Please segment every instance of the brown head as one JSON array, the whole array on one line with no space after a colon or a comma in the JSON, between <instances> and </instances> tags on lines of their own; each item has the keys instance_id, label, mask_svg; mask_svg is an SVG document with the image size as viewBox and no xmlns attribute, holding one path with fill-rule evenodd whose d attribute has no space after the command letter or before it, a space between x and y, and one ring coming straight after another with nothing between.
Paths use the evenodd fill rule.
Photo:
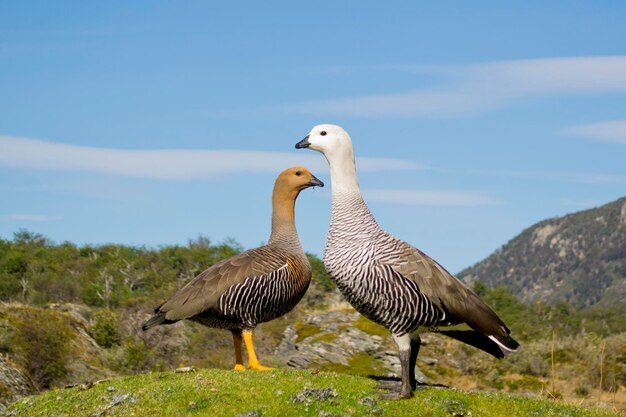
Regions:
<instances>
[{"instance_id":1,"label":"brown head","mask_svg":"<svg viewBox=\"0 0 626 417\"><path fill-rule=\"evenodd\" d=\"M322 187L324 186L323 182L316 178L306 167L299 166L295 167L289 168L280 173L276 180L274 188L274 195L279 194L284 199L291 199L295 200L299 192L309 187L318 186Z\"/></svg>"},{"instance_id":2,"label":"brown head","mask_svg":"<svg viewBox=\"0 0 626 417\"><path fill-rule=\"evenodd\" d=\"M318 179L305 167L300 166L287 169L280 173L276 180L274 187L272 203L272 236L270 236L270 243L280 236L284 237L291 234L295 235L295 227L294 223L295 217L294 213L295 201L299 193L306 188L317 186L322 187L324 186L323 182Z\"/></svg>"}]
</instances>

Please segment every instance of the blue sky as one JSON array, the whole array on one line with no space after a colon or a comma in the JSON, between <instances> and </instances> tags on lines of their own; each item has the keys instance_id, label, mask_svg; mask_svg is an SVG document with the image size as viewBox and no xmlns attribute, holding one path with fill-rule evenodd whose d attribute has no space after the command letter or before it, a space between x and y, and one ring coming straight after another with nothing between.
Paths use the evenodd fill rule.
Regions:
<instances>
[{"instance_id":1,"label":"blue sky","mask_svg":"<svg viewBox=\"0 0 626 417\"><path fill-rule=\"evenodd\" d=\"M231 236L248 249L268 240L271 191L276 174L291 165L306 164L328 187L303 191L297 205L297 226L305 250L321 255L330 216L330 187L327 164L321 155L293 147L316 123L340 124L353 136L362 191L381 226L423 250L454 272L479 261L527 227L540 220L600 205L626 195L626 2L350 2L130 2L0 2L0 237L8 239L21 227L58 241L97 244L109 242L152 246L180 243L203 234L218 243Z\"/></svg>"}]
</instances>

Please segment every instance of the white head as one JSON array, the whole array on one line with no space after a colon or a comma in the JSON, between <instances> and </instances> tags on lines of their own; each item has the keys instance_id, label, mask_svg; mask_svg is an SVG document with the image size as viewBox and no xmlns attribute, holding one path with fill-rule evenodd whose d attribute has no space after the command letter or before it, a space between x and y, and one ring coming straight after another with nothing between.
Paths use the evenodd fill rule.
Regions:
<instances>
[{"instance_id":1,"label":"white head","mask_svg":"<svg viewBox=\"0 0 626 417\"><path fill-rule=\"evenodd\" d=\"M321 124L314 127L304 139L296 144L296 148L308 148L323 153L331 164L336 161L345 160L344 157L353 162L354 160L354 153L351 139L347 132L339 126L330 124Z\"/></svg>"},{"instance_id":2,"label":"white head","mask_svg":"<svg viewBox=\"0 0 626 417\"><path fill-rule=\"evenodd\" d=\"M354 154L351 138L345 130L339 126L330 124L322 124L314 127L306 137L295 145L298 148L308 148L321 152L326 158L329 163L330 167L333 194L346 191L354 192L358 192L358 183L356 175L356 170Z\"/></svg>"}]
</instances>

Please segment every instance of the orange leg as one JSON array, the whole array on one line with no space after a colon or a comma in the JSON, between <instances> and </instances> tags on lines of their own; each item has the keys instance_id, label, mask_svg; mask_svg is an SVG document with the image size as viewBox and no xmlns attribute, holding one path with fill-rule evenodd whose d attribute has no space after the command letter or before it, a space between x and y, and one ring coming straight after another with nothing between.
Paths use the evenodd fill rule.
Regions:
<instances>
[{"instance_id":1,"label":"orange leg","mask_svg":"<svg viewBox=\"0 0 626 417\"><path fill-rule=\"evenodd\" d=\"M241 331L232 331L234 347L235 351L236 360L236 364L233 370L240 371L246 370L243 364L242 349L241 351L242 336Z\"/></svg>"},{"instance_id":2,"label":"orange leg","mask_svg":"<svg viewBox=\"0 0 626 417\"><path fill-rule=\"evenodd\" d=\"M247 330L247 329L242 332L248 355L248 368L255 370L270 370L273 368L266 367L260 364L255 352L253 344L252 335L252 330Z\"/></svg>"}]
</instances>

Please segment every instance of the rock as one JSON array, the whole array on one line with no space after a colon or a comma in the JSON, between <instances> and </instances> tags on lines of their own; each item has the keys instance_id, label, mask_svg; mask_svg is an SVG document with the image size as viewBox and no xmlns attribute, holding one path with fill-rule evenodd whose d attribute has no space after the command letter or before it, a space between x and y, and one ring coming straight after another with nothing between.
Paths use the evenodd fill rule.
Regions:
<instances>
[{"instance_id":1,"label":"rock","mask_svg":"<svg viewBox=\"0 0 626 417\"><path fill-rule=\"evenodd\" d=\"M396 350L389 350L390 341L378 335L367 333L356 326L360 316L355 310L342 310L316 311L304 317L301 325L291 325L284 330L282 341L273 353L288 367L299 369L307 369L313 367L319 367L323 369L325 365L339 365L348 367L355 356L364 353L371 356L377 364L388 370L391 375L400 375L400 365ZM295 343L299 338L297 328L310 328L312 325L318 331ZM427 382L427 379L418 367L416 367L416 377L419 382Z\"/></svg>"},{"instance_id":2,"label":"rock","mask_svg":"<svg viewBox=\"0 0 626 417\"><path fill-rule=\"evenodd\" d=\"M303 356L291 356L288 360L286 364L289 367L299 369L306 369L311 363L311 361L307 358Z\"/></svg>"},{"instance_id":3,"label":"rock","mask_svg":"<svg viewBox=\"0 0 626 417\"><path fill-rule=\"evenodd\" d=\"M8 357L0 354L0 405L4 406L22 397L37 393L37 390L32 382L26 372L10 361Z\"/></svg>"},{"instance_id":4,"label":"rock","mask_svg":"<svg viewBox=\"0 0 626 417\"><path fill-rule=\"evenodd\" d=\"M309 404L315 401L324 401L338 397L336 389L326 388L319 389L315 389L305 388L301 393L297 394L292 397L292 402L297 403L301 403L305 402Z\"/></svg>"},{"instance_id":5,"label":"rock","mask_svg":"<svg viewBox=\"0 0 626 417\"><path fill-rule=\"evenodd\" d=\"M374 354L373 353L373 357L382 363L385 368L391 371L396 375L400 375L400 362L396 351L386 350L388 351L379 351Z\"/></svg>"},{"instance_id":6,"label":"rock","mask_svg":"<svg viewBox=\"0 0 626 417\"><path fill-rule=\"evenodd\" d=\"M418 360L429 366L433 366L438 363L438 360L427 356L418 356Z\"/></svg>"},{"instance_id":7,"label":"rock","mask_svg":"<svg viewBox=\"0 0 626 417\"><path fill-rule=\"evenodd\" d=\"M285 357L293 354L295 349L296 349L295 344L298 334L294 326L287 326L283 332L282 339L280 343L275 350L274 354L279 357ZM298 366L292 366L297 367Z\"/></svg>"}]
</instances>

